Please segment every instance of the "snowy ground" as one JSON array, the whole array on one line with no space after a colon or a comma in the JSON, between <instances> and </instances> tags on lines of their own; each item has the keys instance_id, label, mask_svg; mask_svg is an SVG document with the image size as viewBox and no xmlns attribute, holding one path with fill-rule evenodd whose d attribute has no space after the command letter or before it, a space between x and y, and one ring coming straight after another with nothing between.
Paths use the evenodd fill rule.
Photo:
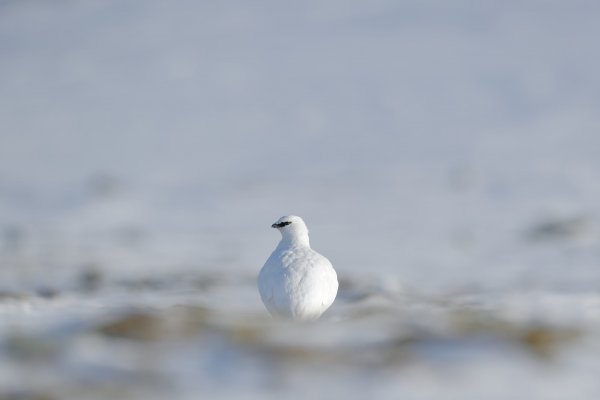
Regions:
<instances>
[{"instance_id":1,"label":"snowy ground","mask_svg":"<svg viewBox=\"0 0 600 400\"><path fill-rule=\"evenodd\" d=\"M273 1L5 1L0 1L0 309L0 398L262 398L269 394L291 398L319 397L431 399L597 399L600 395L600 139L600 51L600 5L592 1L308 1L291 4ZM322 322L308 325L282 325L267 318L254 286L254 277L279 238L269 224L288 212L303 216L310 228L313 246L333 261L342 282L339 300Z\"/></svg>"}]
</instances>

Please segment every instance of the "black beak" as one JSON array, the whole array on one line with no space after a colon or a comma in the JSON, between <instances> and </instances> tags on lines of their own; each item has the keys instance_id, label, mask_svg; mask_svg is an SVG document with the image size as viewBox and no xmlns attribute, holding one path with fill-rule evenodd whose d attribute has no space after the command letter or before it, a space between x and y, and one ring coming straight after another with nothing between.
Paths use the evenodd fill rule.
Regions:
<instances>
[{"instance_id":1,"label":"black beak","mask_svg":"<svg viewBox=\"0 0 600 400\"><path fill-rule=\"evenodd\" d=\"M285 221L280 223L275 223L270 227L275 228L280 228L288 225L292 223L291 221Z\"/></svg>"}]
</instances>

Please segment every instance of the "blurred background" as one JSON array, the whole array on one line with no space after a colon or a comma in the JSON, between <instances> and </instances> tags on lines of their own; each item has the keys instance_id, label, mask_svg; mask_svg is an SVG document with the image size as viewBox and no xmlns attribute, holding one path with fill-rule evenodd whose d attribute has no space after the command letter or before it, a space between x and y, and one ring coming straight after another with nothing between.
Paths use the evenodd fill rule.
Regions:
<instances>
[{"instance_id":1,"label":"blurred background","mask_svg":"<svg viewBox=\"0 0 600 400\"><path fill-rule=\"evenodd\" d=\"M322 1L287 3L272 1L64 1L0 0L0 314L0 399L111 398L262 398L269 395L360 398L568 398L595 399L599 397L600 303L600 56L598 48L600 5L593 1ZM254 277L280 238L269 225L284 214L300 214L310 227L312 246L332 260L342 283L338 302L319 325L293 326L268 319L256 291Z\"/></svg>"}]
</instances>

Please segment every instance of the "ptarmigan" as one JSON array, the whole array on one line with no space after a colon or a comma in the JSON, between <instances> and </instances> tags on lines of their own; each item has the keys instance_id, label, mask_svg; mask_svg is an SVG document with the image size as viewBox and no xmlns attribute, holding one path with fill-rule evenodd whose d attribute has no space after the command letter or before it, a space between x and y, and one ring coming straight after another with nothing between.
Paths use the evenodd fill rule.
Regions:
<instances>
[{"instance_id":1,"label":"ptarmigan","mask_svg":"<svg viewBox=\"0 0 600 400\"><path fill-rule=\"evenodd\" d=\"M311 249L309 242L308 230L304 222L300 217L291 215L282 217L271 226L281 231L282 239L262 268L258 276L258 287L263 302L268 310L273 316L284 317L299 320L314 320L320 317L322 313L330 307L336 296L338 288L337 274L328 259Z\"/></svg>"}]
</instances>

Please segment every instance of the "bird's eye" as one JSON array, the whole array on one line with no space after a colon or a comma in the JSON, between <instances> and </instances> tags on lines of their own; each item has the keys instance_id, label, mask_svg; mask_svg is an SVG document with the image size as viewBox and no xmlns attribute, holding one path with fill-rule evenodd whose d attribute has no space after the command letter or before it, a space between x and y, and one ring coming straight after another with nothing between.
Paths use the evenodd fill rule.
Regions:
<instances>
[{"instance_id":1,"label":"bird's eye","mask_svg":"<svg viewBox=\"0 0 600 400\"><path fill-rule=\"evenodd\" d=\"M279 227L283 227L288 225L292 223L291 221L284 221L286 222L282 222L276 225Z\"/></svg>"}]
</instances>

